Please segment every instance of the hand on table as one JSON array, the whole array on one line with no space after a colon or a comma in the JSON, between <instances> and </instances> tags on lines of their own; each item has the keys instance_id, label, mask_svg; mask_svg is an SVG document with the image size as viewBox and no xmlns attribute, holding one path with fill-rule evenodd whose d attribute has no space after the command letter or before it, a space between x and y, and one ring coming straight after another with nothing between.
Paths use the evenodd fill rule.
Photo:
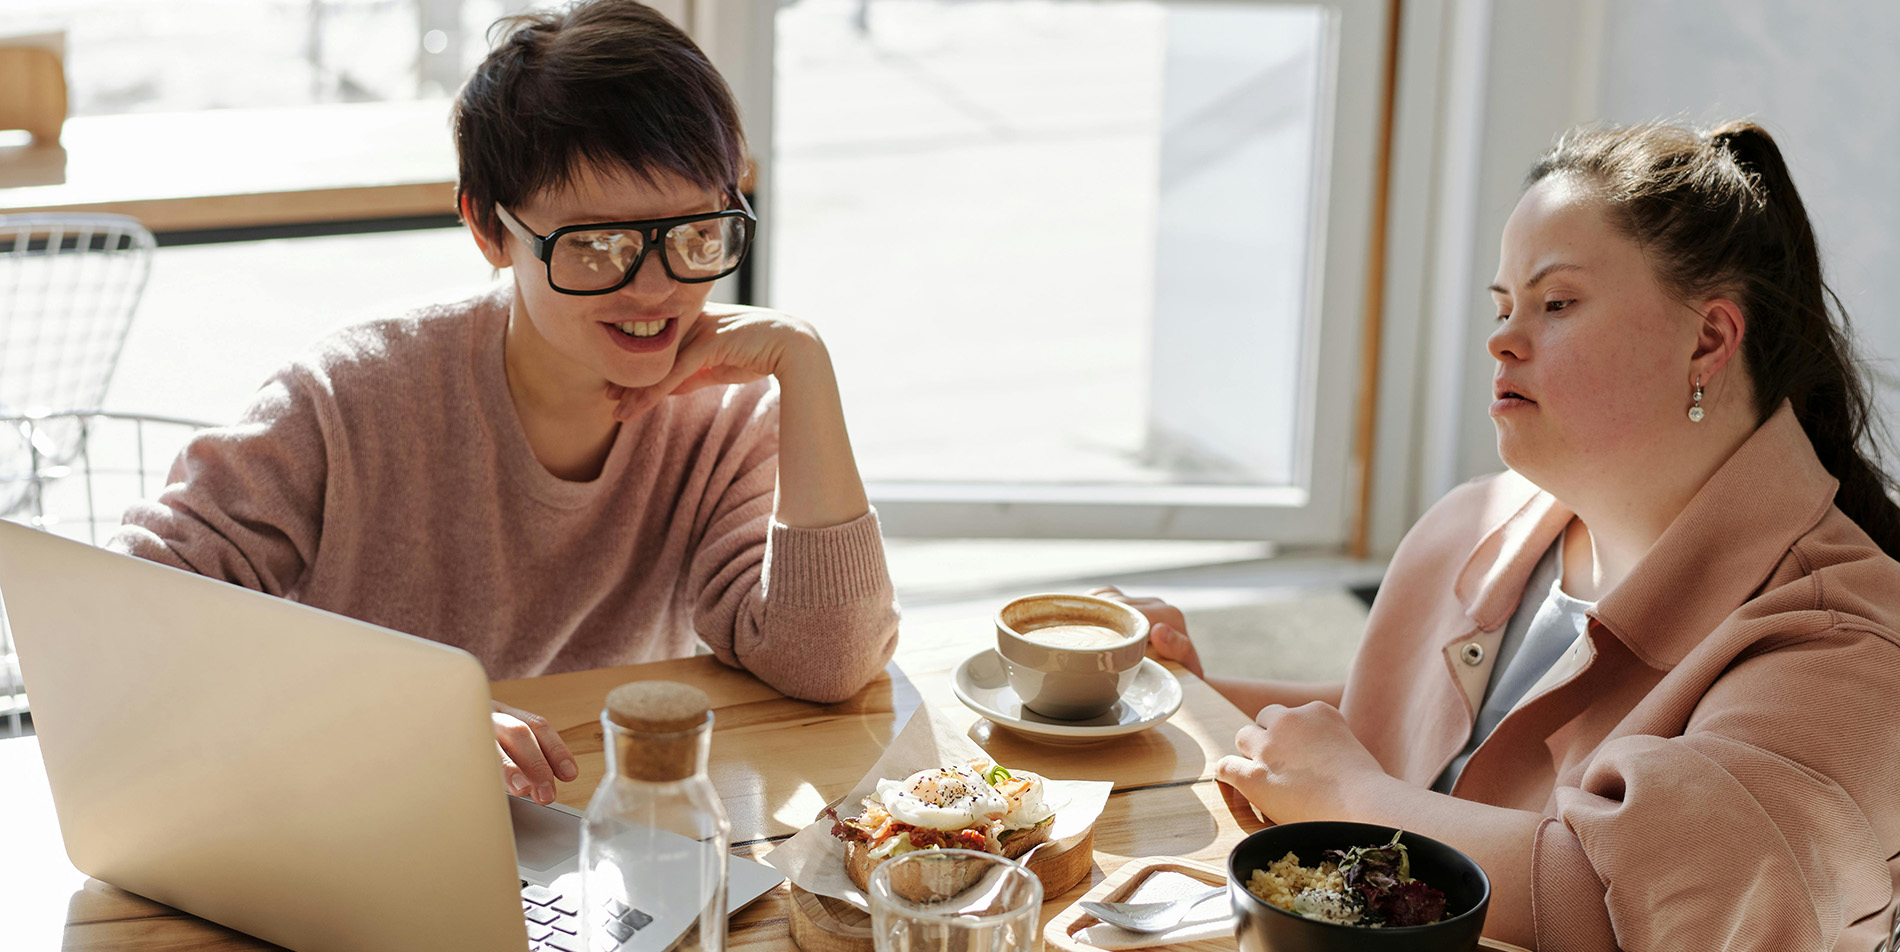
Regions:
<instances>
[{"instance_id":1,"label":"hand on table","mask_svg":"<svg viewBox=\"0 0 1900 952\"><path fill-rule=\"evenodd\" d=\"M673 367L666 377L651 386L636 388L607 384L606 396L618 402L613 416L623 421L632 419L653 408L666 397L688 393L709 386L747 383L777 374L806 357L827 359L816 331L808 323L777 311L740 305L708 304L680 341Z\"/></svg>"},{"instance_id":2,"label":"hand on table","mask_svg":"<svg viewBox=\"0 0 1900 952\"><path fill-rule=\"evenodd\" d=\"M1093 589L1089 594L1126 604L1142 613L1150 622L1149 645L1160 658L1178 662L1198 678L1205 679L1201 660L1187 633L1184 615L1180 609L1158 598L1127 596L1112 585Z\"/></svg>"},{"instance_id":3,"label":"hand on table","mask_svg":"<svg viewBox=\"0 0 1900 952\"><path fill-rule=\"evenodd\" d=\"M493 700L492 719L503 766L504 784L512 795L531 798L545 806L555 800L554 780L571 781L578 777L577 765L560 735L544 717Z\"/></svg>"},{"instance_id":4,"label":"hand on table","mask_svg":"<svg viewBox=\"0 0 1900 952\"><path fill-rule=\"evenodd\" d=\"M1260 710L1253 724L1238 730L1235 743L1242 756L1228 755L1216 763L1215 778L1239 791L1275 823L1347 818L1349 803L1363 798L1383 784L1396 783L1351 731L1339 710L1328 703L1315 702L1294 708L1271 704Z\"/></svg>"}]
</instances>

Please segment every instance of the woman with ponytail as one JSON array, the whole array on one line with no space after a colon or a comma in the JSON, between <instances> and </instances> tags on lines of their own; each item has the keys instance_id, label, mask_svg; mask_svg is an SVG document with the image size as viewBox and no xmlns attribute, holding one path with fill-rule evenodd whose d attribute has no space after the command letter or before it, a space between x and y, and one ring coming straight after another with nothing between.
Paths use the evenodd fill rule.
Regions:
<instances>
[{"instance_id":1,"label":"woman with ponytail","mask_svg":"<svg viewBox=\"0 0 1900 952\"><path fill-rule=\"evenodd\" d=\"M1454 844L1484 865L1494 887L1485 933L1538 950L1872 950L1891 927L1900 859L1900 518L1874 451L1872 405L1849 348L1844 316L1824 281L1813 231L1775 141L1755 124L1733 123L1703 134L1667 125L1586 130L1567 136L1537 163L1504 232L1497 278L1493 418L1507 472L1459 487L1420 519L1396 552L1346 683L1329 685L1212 679L1222 692L1257 715L1218 772L1273 820L1350 819L1398 826ZM1160 602L1136 600L1155 620L1155 649L1195 666L1180 614Z\"/></svg>"}]
</instances>

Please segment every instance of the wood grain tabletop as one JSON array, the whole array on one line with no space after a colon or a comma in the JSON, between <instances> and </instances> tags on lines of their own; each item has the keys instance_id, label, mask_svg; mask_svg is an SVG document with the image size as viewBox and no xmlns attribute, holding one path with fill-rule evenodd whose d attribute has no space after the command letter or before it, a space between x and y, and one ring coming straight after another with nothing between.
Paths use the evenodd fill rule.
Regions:
<instances>
[{"instance_id":1,"label":"wood grain tabletop","mask_svg":"<svg viewBox=\"0 0 1900 952\"><path fill-rule=\"evenodd\" d=\"M1168 721L1150 730L1088 746L1054 746L1019 737L957 703L950 679L958 662L993 643L986 619L971 618L906 628L897 662L861 693L839 704L823 705L788 699L749 675L705 657L494 683L495 698L550 718L577 757L581 777L558 788L558 800L582 810L605 770L599 714L606 691L629 680L668 679L692 683L707 691L716 706L710 772L732 818L735 852L761 859L857 782L921 703L932 704L1001 762L1062 779L1109 780L1116 786L1094 832L1094 863L1086 879L1063 895L1046 898L1044 922L1132 859L1174 855L1218 866L1241 837L1268 824L1241 796L1211 779L1214 765L1249 718L1197 678L1171 665L1184 690L1183 707ZM276 947L84 876L65 860L35 742L30 738L0 742L0 810L13 829L0 886L0 921L22 948L252 950ZM790 949L788 888L782 885L733 917L729 945L735 949Z\"/></svg>"}]
</instances>

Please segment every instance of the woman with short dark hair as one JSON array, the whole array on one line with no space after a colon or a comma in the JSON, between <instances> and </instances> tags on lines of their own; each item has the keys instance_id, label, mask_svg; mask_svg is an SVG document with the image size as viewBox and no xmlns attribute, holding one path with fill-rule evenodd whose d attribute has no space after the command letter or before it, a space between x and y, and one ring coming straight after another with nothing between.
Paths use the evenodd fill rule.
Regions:
<instances>
[{"instance_id":1,"label":"woman with short dark hair","mask_svg":"<svg viewBox=\"0 0 1900 952\"><path fill-rule=\"evenodd\" d=\"M1493 417L1506 473L1460 486L1426 513L1399 546L1372 608L1365 636L1344 685L1209 679L1256 718L1216 771L1276 822L1336 818L1396 825L1452 844L1482 864L1494 888L1485 933L1538 949L1871 950L1889 925L1900 868L1900 562L1900 514L1870 450L1871 405L1824 282L1812 229L1776 144L1759 126L1736 122L1705 133L1664 125L1574 132L1540 161L1504 231L1495 296ZM1155 647L1199 669L1179 612L1153 600L1136 600L1156 622Z\"/></svg>"},{"instance_id":2,"label":"woman with short dark hair","mask_svg":"<svg viewBox=\"0 0 1900 952\"><path fill-rule=\"evenodd\" d=\"M132 508L112 545L123 551L467 649L499 680L690 655L698 643L790 696L834 703L855 693L880 671L895 649L897 613L878 529L856 469L827 348L809 323L772 311L706 303L714 281L739 268L758 225L740 189L747 162L737 112L725 83L693 41L655 11L631 0L590 0L562 11L503 20L504 37L461 90L454 110L461 213L484 257L512 277L485 295L343 330L269 380L239 424L203 432L183 450L162 496ZM545 803L578 772L558 732L537 716L496 704L495 722L511 790Z\"/></svg>"}]
</instances>

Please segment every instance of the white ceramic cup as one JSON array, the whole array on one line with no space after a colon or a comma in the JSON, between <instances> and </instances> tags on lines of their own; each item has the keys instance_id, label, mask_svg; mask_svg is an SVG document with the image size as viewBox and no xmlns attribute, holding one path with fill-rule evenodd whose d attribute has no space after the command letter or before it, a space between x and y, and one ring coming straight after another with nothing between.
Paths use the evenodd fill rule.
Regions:
<instances>
[{"instance_id":1,"label":"white ceramic cup","mask_svg":"<svg viewBox=\"0 0 1900 952\"><path fill-rule=\"evenodd\" d=\"M1024 596L1007 603L996 615L997 649L1004 661L1010 685L1029 711L1060 720L1087 720L1109 711L1130 687L1145 654L1150 625L1144 615L1123 603L1088 595L1049 593Z\"/></svg>"}]
</instances>

